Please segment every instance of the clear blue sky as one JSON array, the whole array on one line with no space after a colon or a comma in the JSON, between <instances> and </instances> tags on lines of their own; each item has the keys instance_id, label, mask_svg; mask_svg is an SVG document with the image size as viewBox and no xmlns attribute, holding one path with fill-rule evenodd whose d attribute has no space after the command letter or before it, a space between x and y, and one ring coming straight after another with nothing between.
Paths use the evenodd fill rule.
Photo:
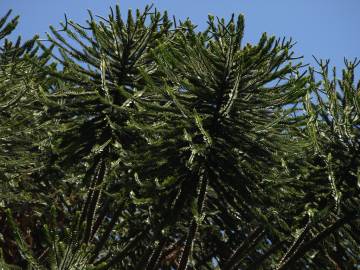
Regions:
<instances>
[{"instance_id":1,"label":"clear blue sky","mask_svg":"<svg viewBox=\"0 0 360 270\"><path fill-rule=\"evenodd\" d=\"M4 14L9 8L13 9L13 13L21 16L20 24L15 34L28 38L35 34L44 35L50 25L59 26L59 22L64 20L64 12L72 20L81 23L87 19L87 8L99 15L108 15L109 7L119 3L124 15L128 8L142 8L147 4L154 3L159 10L168 10L170 15L174 15L181 20L188 17L203 30L206 24L207 14L212 14L221 17L229 18L232 13L238 14L243 13L246 19L245 42L257 42L262 32L279 37L292 37L297 43L295 50L296 54L305 56L304 61L313 64L312 55L321 58L330 58L332 64L342 68L344 56L351 59L360 56L360 0L217 0L157 0L153 1L135 0L10 0L0 0L0 15Z\"/></svg>"}]
</instances>

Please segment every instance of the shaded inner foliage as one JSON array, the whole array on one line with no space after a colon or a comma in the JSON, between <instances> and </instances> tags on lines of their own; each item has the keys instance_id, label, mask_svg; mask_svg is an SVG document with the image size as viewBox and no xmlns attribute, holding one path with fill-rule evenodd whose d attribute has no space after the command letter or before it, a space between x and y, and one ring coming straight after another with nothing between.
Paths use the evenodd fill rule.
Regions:
<instances>
[{"instance_id":1,"label":"shaded inner foliage","mask_svg":"<svg viewBox=\"0 0 360 270\"><path fill-rule=\"evenodd\" d=\"M10 20L10 11L0 21L0 268L5 269L226 269L358 269L360 265L359 191L360 187L360 83L355 81L355 71L358 61L345 61L346 67L338 78L335 68L331 74L328 61L318 61L318 67L306 69L293 54L293 40L277 39L263 34L257 44L243 44L244 20L242 15L225 20L209 16L207 29L199 32L190 20L179 22L147 5L143 11L129 12L124 20L117 5L106 18L95 16L90 12L86 27L67 19L58 30L51 26L47 39L10 42L5 38L17 26L18 16Z\"/></svg>"}]
</instances>

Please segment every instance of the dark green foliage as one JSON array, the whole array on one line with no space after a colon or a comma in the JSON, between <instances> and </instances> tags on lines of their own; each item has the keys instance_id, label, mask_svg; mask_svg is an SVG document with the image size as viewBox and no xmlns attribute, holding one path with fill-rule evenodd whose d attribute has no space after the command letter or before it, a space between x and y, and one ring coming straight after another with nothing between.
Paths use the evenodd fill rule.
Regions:
<instances>
[{"instance_id":1,"label":"dark green foliage","mask_svg":"<svg viewBox=\"0 0 360 270\"><path fill-rule=\"evenodd\" d=\"M0 223L1 267L7 269L171 269L355 269L359 263L359 151L360 84L356 85L354 74L358 62L347 62L342 79L328 76L328 62L319 62L320 72L311 69L306 73L292 51L293 42L262 35L258 43L243 45L244 19L242 15L227 21L209 16L207 29L200 33L189 20L177 23L149 6L143 12L129 13L124 21L117 6L106 19L91 15L86 27L67 20L59 31L52 27L47 40L35 43L36 38L22 44L19 39L15 44L6 41L1 44L0 97L1 114L0 141ZM6 24L8 14L0 22L0 38L6 37L16 25L17 18Z\"/></svg>"}]
</instances>

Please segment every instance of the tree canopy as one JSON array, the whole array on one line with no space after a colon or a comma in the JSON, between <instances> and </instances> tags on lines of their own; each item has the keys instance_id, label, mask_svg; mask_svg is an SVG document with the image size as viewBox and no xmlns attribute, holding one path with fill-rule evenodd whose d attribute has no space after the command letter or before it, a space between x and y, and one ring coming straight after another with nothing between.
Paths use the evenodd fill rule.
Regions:
<instances>
[{"instance_id":1,"label":"tree canopy","mask_svg":"<svg viewBox=\"0 0 360 270\"><path fill-rule=\"evenodd\" d=\"M345 67L340 77L328 61L318 60L318 67L308 67L294 54L294 41L262 35L257 44L243 44L244 17L234 15L228 20L209 16L206 29L200 32L190 20L177 21L149 6L123 17L117 5L106 18L90 14L86 26L67 19L58 30L52 26L45 40L35 36L32 40L11 42L6 38L16 26L19 18L7 13L0 22L0 269L135 269L139 270L242 269L360 269L360 82L356 82L355 71L360 61L345 60Z\"/></svg>"}]
</instances>

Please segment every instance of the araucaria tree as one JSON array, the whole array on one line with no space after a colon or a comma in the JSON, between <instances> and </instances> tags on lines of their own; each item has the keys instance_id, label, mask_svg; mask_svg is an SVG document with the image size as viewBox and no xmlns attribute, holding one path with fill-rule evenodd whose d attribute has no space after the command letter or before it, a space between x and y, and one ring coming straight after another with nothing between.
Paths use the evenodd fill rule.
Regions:
<instances>
[{"instance_id":1,"label":"araucaria tree","mask_svg":"<svg viewBox=\"0 0 360 270\"><path fill-rule=\"evenodd\" d=\"M0 20L0 244L0 269L142 269L147 270L194 269L358 269L360 265L360 148L360 84L355 82L355 70L359 62L345 61L346 66L339 80L335 71L329 75L329 62L319 61L319 67L307 69L293 54L293 41L262 35L257 44L243 44L244 18L232 16L228 21L209 16L206 30L198 31L191 21L178 22L148 6L144 11L129 12L124 20L117 5L107 18L93 16L90 12L86 27L68 20L58 29L52 28L45 41L36 37L22 44L20 39L13 44L4 38L16 27L18 17L8 21L10 12Z\"/></svg>"}]
</instances>

